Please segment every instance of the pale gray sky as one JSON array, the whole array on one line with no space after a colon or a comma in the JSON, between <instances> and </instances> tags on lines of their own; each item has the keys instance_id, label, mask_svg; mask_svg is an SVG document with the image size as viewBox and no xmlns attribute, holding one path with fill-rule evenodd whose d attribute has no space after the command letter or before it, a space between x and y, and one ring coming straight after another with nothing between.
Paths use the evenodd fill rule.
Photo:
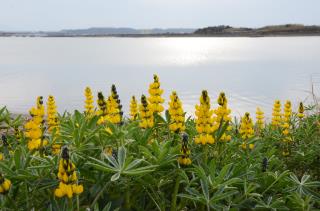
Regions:
<instances>
[{"instance_id":1,"label":"pale gray sky","mask_svg":"<svg viewBox=\"0 0 320 211\"><path fill-rule=\"evenodd\" d=\"M160 28L177 27L188 27L195 28L216 25L224 25L256 27L265 25L289 23L296 23L320 25L320 0L0 0L0 30L55 30L71 28L106 27L124 27L145 28L162 27Z\"/></svg>"}]
</instances>

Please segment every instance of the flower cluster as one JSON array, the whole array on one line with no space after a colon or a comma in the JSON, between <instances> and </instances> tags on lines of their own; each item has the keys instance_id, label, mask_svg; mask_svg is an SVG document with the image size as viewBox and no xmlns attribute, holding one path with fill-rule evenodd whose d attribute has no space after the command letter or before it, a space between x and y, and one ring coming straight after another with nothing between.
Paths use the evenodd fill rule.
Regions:
<instances>
[{"instance_id":1,"label":"flower cluster","mask_svg":"<svg viewBox=\"0 0 320 211\"><path fill-rule=\"evenodd\" d=\"M190 156L190 151L188 147L188 135L186 134L184 134L182 138L182 144L181 151L180 149L181 154L178 159L179 164L182 165L187 166L185 165L190 165L192 162L189 156Z\"/></svg>"},{"instance_id":2,"label":"flower cluster","mask_svg":"<svg viewBox=\"0 0 320 211\"><path fill-rule=\"evenodd\" d=\"M243 149L246 149L247 147L247 140L254 136L253 122L251 118L249 113L247 111L244 116L241 119L240 127L239 131L242 139L243 139L243 144L241 145ZM253 149L254 147L254 145L253 144L249 144L249 149Z\"/></svg>"},{"instance_id":3,"label":"flower cluster","mask_svg":"<svg viewBox=\"0 0 320 211\"><path fill-rule=\"evenodd\" d=\"M274 103L273 111L272 115L272 119L271 124L273 127L276 127L281 125L281 104L279 100L276 100Z\"/></svg>"},{"instance_id":4,"label":"flower cluster","mask_svg":"<svg viewBox=\"0 0 320 211\"><path fill-rule=\"evenodd\" d=\"M94 110L94 108L93 101L94 103L92 92L90 88L91 87L86 87L85 90L84 94L85 96L85 113L86 115L90 115L93 114Z\"/></svg>"},{"instance_id":5,"label":"flower cluster","mask_svg":"<svg viewBox=\"0 0 320 211\"><path fill-rule=\"evenodd\" d=\"M217 102L219 106L218 107L214 112L216 115L216 124L214 125L218 126L227 123L231 123L231 115L230 117L231 111L227 105L227 99L224 92L221 92L218 98ZM230 141L231 139L231 135L225 132L224 132L221 137L221 140L224 141ZM230 125L228 125L228 127L226 129L227 132L232 130L232 126Z\"/></svg>"},{"instance_id":6,"label":"flower cluster","mask_svg":"<svg viewBox=\"0 0 320 211\"><path fill-rule=\"evenodd\" d=\"M57 114L57 108L54 97L50 95L48 98L47 105L47 116L48 130L50 134L54 129L56 135L59 135L58 119ZM55 154L59 154L60 152L61 145L59 144L53 144L52 147L52 153ZM55 141L56 136L53 141L55 142Z\"/></svg>"},{"instance_id":7,"label":"flower cluster","mask_svg":"<svg viewBox=\"0 0 320 211\"><path fill-rule=\"evenodd\" d=\"M146 98L145 95L142 95L141 98L141 103L139 107L139 112L141 121L139 125L141 128L145 128L144 129L153 127L154 123L153 111L150 104L148 103Z\"/></svg>"},{"instance_id":8,"label":"flower cluster","mask_svg":"<svg viewBox=\"0 0 320 211\"><path fill-rule=\"evenodd\" d=\"M30 151L35 150L37 150L43 146L47 145L48 141L47 140L43 140L43 127L44 119L43 121L44 111L43 100L42 96L41 96L37 98L37 106L32 108L30 111L31 118L25 125L25 135L28 140L28 148Z\"/></svg>"},{"instance_id":9,"label":"flower cluster","mask_svg":"<svg viewBox=\"0 0 320 211\"><path fill-rule=\"evenodd\" d=\"M298 112L297 116L301 119L304 117L304 106L302 102L300 102L299 105Z\"/></svg>"},{"instance_id":10,"label":"flower cluster","mask_svg":"<svg viewBox=\"0 0 320 211\"><path fill-rule=\"evenodd\" d=\"M8 179L4 178L2 174L0 174L0 192L1 194L5 194L9 192L8 191L10 190L11 185L11 181Z\"/></svg>"},{"instance_id":11,"label":"flower cluster","mask_svg":"<svg viewBox=\"0 0 320 211\"><path fill-rule=\"evenodd\" d=\"M195 112L196 118L195 123L196 121L196 129L198 133L198 134L195 138L195 143L204 145L208 143L212 145L215 141L212 134L215 130L216 128L214 125L214 120L213 115L214 111L210 109L210 99L206 90L203 90L200 99L200 105L196 105L195 107L196 111Z\"/></svg>"},{"instance_id":12,"label":"flower cluster","mask_svg":"<svg viewBox=\"0 0 320 211\"><path fill-rule=\"evenodd\" d=\"M282 129L282 133L284 136L283 140L284 144L283 149L284 147L282 154L283 156L287 156L290 154L289 149L289 145L292 141L292 138L290 134L291 123L292 109L291 103L290 101L286 101L286 102L284 105L284 109L282 121L282 126L281 124Z\"/></svg>"},{"instance_id":13,"label":"flower cluster","mask_svg":"<svg viewBox=\"0 0 320 211\"><path fill-rule=\"evenodd\" d=\"M264 127L264 112L258 107L256 110L256 125L257 123L258 130L262 130Z\"/></svg>"},{"instance_id":14,"label":"flower cluster","mask_svg":"<svg viewBox=\"0 0 320 211\"><path fill-rule=\"evenodd\" d=\"M291 101L290 103L290 101L286 101L286 103L284 105L283 121L282 125L283 131L282 130L283 135L287 136L290 132L289 129L290 131L290 121L292 113Z\"/></svg>"},{"instance_id":15,"label":"flower cluster","mask_svg":"<svg viewBox=\"0 0 320 211\"><path fill-rule=\"evenodd\" d=\"M119 95L118 94L115 85L112 85L111 90L111 94L108 98L106 103L107 105L107 113L106 117L107 121L108 121L114 124L120 124L122 121L122 117L123 113L122 110L122 106L120 103Z\"/></svg>"},{"instance_id":16,"label":"flower cluster","mask_svg":"<svg viewBox=\"0 0 320 211\"><path fill-rule=\"evenodd\" d=\"M181 132L185 131L185 122L184 124L185 119L184 114L185 116L182 106L182 104L176 92L172 92L172 95L170 96L169 109L168 109L170 116L170 122L169 129L173 132Z\"/></svg>"},{"instance_id":17,"label":"flower cluster","mask_svg":"<svg viewBox=\"0 0 320 211\"><path fill-rule=\"evenodd\" d=\"M54 97L50 95L48 98L47 105L47 118L48 130L50 133L54 129L58 130L58 123L57 112L57 108ZM56 132L58 132L57 130Z\"/></svg>"},{"instance_id":18,"label":"flower cluster","mask_svg":"<svg viewBox=\"0 0 320 211\"><path fill-rule=\"evenodd\" d=\"M75 166L72 162L69 157L68 149L64 148L62 152L62 159L60 159L59 163L58 178L60 181L58 188L55 189L55 196L59 197L60 198L66 196L69 198L73 198L73 194L81 194L83 191L83 186L78 184L78 182L77 175L75 170Z\"/></svg>"},{"instance_id":19,"label":"flower cluster","mask_svg":"<svg viewBox=\"0 0 320 211\"><path fill-rule=\"evenodd\" d=\"M138 115L138 106L137 101L135 97L136 96L132 96L130 103L130 114L131 120L136 120Z\"/></svg>"},{"instance_id":20,"label":"flower cluster","mask_svg":"<svg viewBox=\"0 0 320 211\"><path fill-rule=\"evenodd\" d=\"M154 75L154 82L149 86L149 90L148 90L150 95L148 99L148 100L150 103L153 113L161 113L164 109L163 105L161 104L165 101L164 100L161 96L163 93L163 89L160 89L160 84L159 79L157 75Z\"/></svg>"}]
</instances>

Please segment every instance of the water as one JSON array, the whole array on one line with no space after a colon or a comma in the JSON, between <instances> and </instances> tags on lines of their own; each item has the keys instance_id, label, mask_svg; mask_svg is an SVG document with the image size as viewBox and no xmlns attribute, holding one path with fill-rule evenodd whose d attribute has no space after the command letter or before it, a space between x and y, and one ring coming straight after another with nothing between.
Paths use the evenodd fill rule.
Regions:
<instances>
[{"instance_id":1,"label":"water","mask_svg":"<svg viewBox=\"0 0 320 211\"><path fill-rule=\"evenodd\" d=\"M0 38L0 106L6 105L13 113L26 113L35 102L36 96L41 95L46 96L50 94L55 95L59 111L78 109L83 109L83 91L86 86L90 86L95 93L101 90L105 95L109 95L111 84L116 84L118 91L126 112L127 112L131 95L139 96L143 93L147 93L148 86L152 81L152 74L159 74L161 84L165 91L166 106L171 91L176 90L183 102L185 110L191 115L194 110L194 106L198 101L201 90L207 89L211 97L212 102L216 104L216 99L220 91L226 92L232 110L234 115L242 115L245 111L254 112L257 106L261 106L269 117L274 99L291 100L296 108L298 102L311 100L310 95L312 80L314 84L315 92L319 92L320 72L320 37L277 37L273 38Z\"/></svg>"}]
</instances>

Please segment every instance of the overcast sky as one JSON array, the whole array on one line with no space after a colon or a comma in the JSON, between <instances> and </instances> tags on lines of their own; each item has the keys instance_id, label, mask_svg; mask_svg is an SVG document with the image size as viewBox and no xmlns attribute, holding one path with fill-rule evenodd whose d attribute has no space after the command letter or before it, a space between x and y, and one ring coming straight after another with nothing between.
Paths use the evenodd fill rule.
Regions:
<instances>
[{"instance_id":1,"label":"overcast sky","mask_svg":"<svg viewBox=\"0 0 320 211\"><path fill-rule=\"evenodd\" d=\"M162 27L160 28L177 27L195 28L216 25L226 25L256 27L265 25L289 23L315 24L320 26L320 0L0 0L0 30L55 30L73 28L104 27L124 27L145 28Z\"/></svg>"}]
</instances>

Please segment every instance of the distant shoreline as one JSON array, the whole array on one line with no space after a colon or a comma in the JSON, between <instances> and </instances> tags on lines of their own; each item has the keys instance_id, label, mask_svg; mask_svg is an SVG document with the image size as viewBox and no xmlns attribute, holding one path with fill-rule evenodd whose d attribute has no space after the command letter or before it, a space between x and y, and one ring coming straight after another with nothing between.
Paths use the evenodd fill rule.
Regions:
<instances>
[{"instance_id":1,"label":"distant shoreline","mask_svg":"<svg viewBox=\"0 0 320 211\"><path fill-rule=\"evenodd\" d=\"M184 35L180 34L174 35L170 35L166 34L162 35L149 35L151 34L145 35L136 34L128 35L75 35L71 35L43 36L35 36L31 35L27 36L17 35L0 35L0 39L2 37L11 38L9 37L16 38L109 38L161 38L212 38L234 38L241 37L254 38L275 37L315 37L320 36L320 33L311 34L305 33L307 34L293 34L287 33L289 34L282 34L260 35L232 35L228 34L210 35L204 35L192 34Z\"/></svg>"},{"instance_id":2,"label":"distant shoreline","mask_svg":"<svg viewBox=\"0 0 320 211\"><path fill-rule=\"evenodd\" d=\"M286 24L284 25L267 26L259 28L235 27L222 25L196 29L181 28L161 29L144 29L122 28L98 28L78 29L74 29L55 31L32 31L0 32L0 37L130 37L134 38L155 37L275 37L320 36L320 26L312 25L314 26L307 26L299 24Z\"/></svg>"}]
</instances>

